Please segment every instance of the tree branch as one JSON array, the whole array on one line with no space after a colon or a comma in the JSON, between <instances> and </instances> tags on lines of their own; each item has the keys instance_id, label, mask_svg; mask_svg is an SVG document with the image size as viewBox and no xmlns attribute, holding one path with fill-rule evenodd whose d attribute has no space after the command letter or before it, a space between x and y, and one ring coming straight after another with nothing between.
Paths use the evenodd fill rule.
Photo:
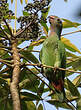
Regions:
<instances>
[{"instance_id":1,"label":"tree branch","mask_svg":"<svg viewBox=\"0 0 81 110\"><path fill-rule=\"evenodd\" d=\"M4 38L9 40L9 38L5 31L3 30L1 26L0 27L1 31L2 31L5 36L6 37L2 36L2 38ZM0 34L0 36L1 36L1 35Z\"/></svg>"},{"instance_id":2,"label":"tree branch","mask_svg":"<svg viewBox=\"0 0 81 110\"><path fill-rule=\"evenodd\" d=\"M13 110L21 110L20 99L18 91L19 78L20 72L20 59L19 54L17 48L17 44L16 40L13 40L12 45L13 56L14 66L12 76L12 80L10 85L10 89L12 97L13 103Z\"/></svg>"},{"instance_id":3,"label":"tree branch","mask_svg":"<svg viewBox=\"0 0 81 110\"><path fill-rule=\"evenodd\" d=\"M12 67L12 66L11 63L10 65L11 61L4 60L0 58L0 62L10 67Z\"/></svg>"},{"instance_id":4,"label":"tree branch","mask_svg":"<svg viewBox=\"0 0 81 110\"><path fill-rule=\"evenodd\" d=\"M5 19L3 17L3 20L5 23L7 27L10 32L12 38L13 37L14 39L14 34L13 36L12 31Z\"/></svg>"},{"instance_id":5,"label":"tree branch","mask_svg":"<svg viewBox=\"0 0 81 110\"><path fill-rule=\"evenodd\" d=\"M77 31L70 32L65 34L60 35L63 36L75 33L80 32L81 32L81 30L77 30Z\"/></svg>"},{"instance_id":6,"label":"tree branch","mask_svg":"<svg viewBox=\"0 0 81 110\"><path fill-rule=\"evenodd\" d=\"M31 73L44 83L49 89L53 91L53 94L55 92L47 83L38 76L32 71L28 68L26 67Z\"/></svg>"},{"instance_id":7,"label":"tree branch","mask_svg":"<svg viewBox=\"0 0 81 110\"><path fill-rule=\"evenodd\" d=\"M15 37L16 37L23 33L32 23L31 21L25 28L18 31L14 36Z\"/></svg>"},{"instance_id":8,"label":"tree branch","mask_svg":"<svg viewBox=\"0 0 81 110\"><path fill-rule=\"evenodd\" d=\"M56 67L44 65L42 64L36 64L28 63L30 64L26 63L25 65L30 66L37 66L41 68L42 67L50 68L55 69ZM66 71L76 73L80 73L81 75L81 72L72 70L61 68L56 68L63 71Z\"/></svg>"}]
</instances>

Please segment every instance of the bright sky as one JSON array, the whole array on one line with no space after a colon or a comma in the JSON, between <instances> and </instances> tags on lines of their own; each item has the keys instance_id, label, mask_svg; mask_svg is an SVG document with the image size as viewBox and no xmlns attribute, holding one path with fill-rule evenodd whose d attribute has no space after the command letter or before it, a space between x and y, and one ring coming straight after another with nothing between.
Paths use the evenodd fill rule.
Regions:
<instances>
[{"instance_id":1,"label":"bright sky","mask_svg":"<svg viewBox=\"0 0 81 110\"><path fill-rule=\"evenodd\" d=\"M55 15L60 17L61 18L69 19L70 20L74 22L78 22L81 23L81 20L79 19L75 19L74 15L73 17L75 10L76 12L77 7L81 5L79 5L81 2L81 0L68 0L68 2L64 2L64 0L52 0L52 3L49 5L51 5L51 9L50 10L49 15ZM81 33L76 33L76 34L65 36L66 37L71 40L71 42L77 46L79 50L80 48L81 50ZM21 17L22 11L24 8L25 4L23 2L23 5L20 4L20 0L18 0L17 8L18 6L17 10L17 14L18 18L20 15ZM56 110L54 106L52 106L49 104L45 103L46 110ZM69 29L65 29L64 28L63 33L66 33L77 30L76 28L70 28ZM10 7L13 11L15 9L14 4L13 2L12 6L10 3ZM61 108L58 110L64 110L66 109L61 109ZM14 23L12 23L12 26L14 26ZM37 50L41 48L36 48ZM22 0L24 1L26 0Z\"/></svg>"}]
</instances>

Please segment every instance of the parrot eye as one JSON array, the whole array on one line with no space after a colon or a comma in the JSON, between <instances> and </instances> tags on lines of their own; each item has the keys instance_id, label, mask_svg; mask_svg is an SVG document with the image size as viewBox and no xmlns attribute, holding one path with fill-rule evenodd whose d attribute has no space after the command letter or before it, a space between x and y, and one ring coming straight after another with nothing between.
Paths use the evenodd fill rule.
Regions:
<instances>
[{"instance_id":1,"label":"parrot eye","mask_svg":"<svg viewBox=\"0 0 81 110\"><path fill-rule=\"evenodd\" d=\"M57 21L60 23L62 23L62 22L58 17Z\"/></svg>"},{"instance_id":2,"label":"parrot eye","mask_svg":"<svg viewBox=\"0 0 81 110\"><path fill-rule=\"evenodd\" d=\"M57 19L57 21L60 21L60 19Z\"/></svg>"}]
</instances>

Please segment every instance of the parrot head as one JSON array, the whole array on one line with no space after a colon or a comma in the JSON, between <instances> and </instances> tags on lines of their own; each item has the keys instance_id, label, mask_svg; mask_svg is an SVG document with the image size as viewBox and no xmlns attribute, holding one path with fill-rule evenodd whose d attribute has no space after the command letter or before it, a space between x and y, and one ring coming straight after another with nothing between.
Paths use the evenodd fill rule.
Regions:
<instances>
[{"instance_id":1,"label":"parrot head","mask_svg":"<svg viewBox=\"0 0 81 110\"><path fill-rule=\"evenodd\" d=\"M49 16L49 20L51 31L52 31L56 32L59 38L60 39L62 28L62 22L60 18L56 16Z\"/></svg>"}]
</instances>

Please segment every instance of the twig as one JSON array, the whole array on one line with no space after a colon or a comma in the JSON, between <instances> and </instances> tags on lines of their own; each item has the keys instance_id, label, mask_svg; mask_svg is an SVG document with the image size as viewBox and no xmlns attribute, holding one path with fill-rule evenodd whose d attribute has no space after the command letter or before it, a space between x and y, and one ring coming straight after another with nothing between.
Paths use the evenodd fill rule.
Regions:
<instances>
[{"instance_id":1,"label":"twig","mask_svg":"<svg viewBox=\"0 0 81 110\"><path fill-rule=\"evenodd\" d=\"M3 17L3 20L5 23L7 27L10 32L12 38L13 37L14 39L14 34L13 36L12 31L5 19Z\"/></svg>"},{"instance_id":2,"label":"twig","mask_svg":"<svg viewBox=\"0 0 81 110\"><path fill-rule=\"evenodd\" d=\"M6 60L0 59L0 62L8 66L12 67L11 63L10 65L9 63L11 62Z\"/></svg>"},{"instance_id":3,"label":"twig","mask_svg":"<svg viewBox=\"0 0 81 110\"><path fill-rule=\"evenodd\" d=\"M27 50L25 51L32 52L38 52L39 53L41 51L37 50ZM19 51L22 51L28 47L28 46L25 47L20 49Z\"/></svg>"},{"instance_id":4,"label":"twig","mask_svg":"<svg viewBox=\"0 0 81 110\"><path fill-rule=\"evenodd\" d=\"M15 37L16 37L23 33L32 23L31 21L25 28L18 31L14 36Z\"/></svg>"},{"instance_id":5,"label":"twig","mask_svg":"<svg viewBox=\"0 0 81 110\"><path fill-rule=\"evenodd\" d=\"M77 30L77 31L70 32L65 34L60 35L63 36L75 33L80 32L81 32L81 30Z\"/></svg>"},{"instance_id":6,"label":"twig","mask_svg":"<svg viewBox=\"0 0 81 110\"><path fill-rule=\"evenodd\" d=\"M55 69L56 67L46 65L40 64L31 64L33 63L30 64L26 63L25 65L30 66L37 66L41 68L42 67L50 68ZM76 73L80 73L81 75L81 72L72 70L61 68L60 67L56 69L58 69L64 71L65 71Z\"/></svg>"},{"instance_id":7,"label":"twig","mask_svg":"<svg viewBox=\"0 0 81 110\"><path fill-rule=\"evenodd\" d=\"M9 38L5 31L3 30L1 26L0 27L1 31L2 31L5 36L6 37L2 36L2 38L4 38L9 40ZM1 35L0 34L0 36L1 36Z\"/></svg>"},{"instance_id":8,"label":"twig","mask_svg":"<svg viewBox=\"0 0 81 110\"><path fill-rule=\"evenodd\" d=\"M49 89L53 91L53 94L55 92L47 83L38 76L32 71L28 68L27 68L31 73L43 82Z\"/></svg>"},{"instance_id":9,"label":"twig","mask_svg":"<svg viewBox=\"0 0 81 110\"><path fill-rule=\"evenodd\" d=\"M12 53L10 50L0 47L0 50L2 50L6 51L10 53Z\"/></svg>"}]
</instances>

